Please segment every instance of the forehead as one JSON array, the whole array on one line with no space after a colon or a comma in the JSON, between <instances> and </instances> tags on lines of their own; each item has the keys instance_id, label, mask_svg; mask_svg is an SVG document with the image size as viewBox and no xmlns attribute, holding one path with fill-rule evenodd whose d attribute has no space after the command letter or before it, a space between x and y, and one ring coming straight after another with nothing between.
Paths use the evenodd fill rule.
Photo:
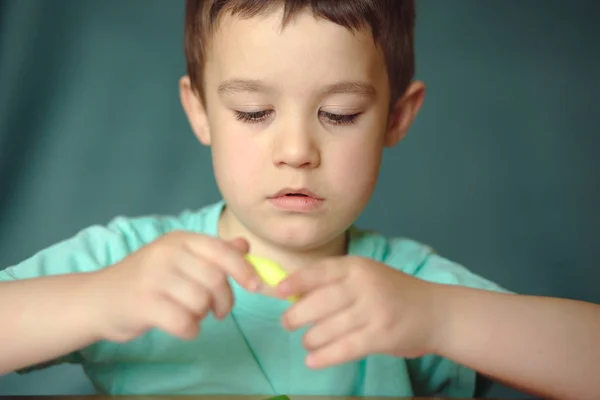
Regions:
<instances>
[{"instance_id":1,"label":"forehead","mask_svg":"<svg viewBox=\"0 0 600 400\"><path fill-rule=\"evenodd\" d=\"M375 86L387 81L384 57L382 51L375 43L369 29L353 31L322 18L315 18L308 9L297 14L286 26L282 28L282 8L250 19L225 14L220 18L218 27L212 36L206 54L205 75L206 89L214 90L222 81L240 79L251 79L267 81L279 86L300 91L306 91L320 85L327 85L339 81L369 81Z\"/></svg>"}]
</instances>

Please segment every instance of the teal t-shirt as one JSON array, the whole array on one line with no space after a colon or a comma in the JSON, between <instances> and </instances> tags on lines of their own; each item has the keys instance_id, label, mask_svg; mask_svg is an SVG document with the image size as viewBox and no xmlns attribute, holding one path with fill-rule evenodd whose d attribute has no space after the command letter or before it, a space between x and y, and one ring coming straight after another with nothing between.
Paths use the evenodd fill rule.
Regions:
<instances>
[{"instance_id":1,"label":"teal t-shirt","mask_svg":"<svg viewBox=\"0 0 600 400\"><path fill-rule=\"evenodd\" d=\"M79 363L99 392L109 394L255 394L263 395L290 394L296 395L413 396L440 395L450 397L472 397L475 389L476 373L447 359L431 356L408 360L384 355L373 355L361 360L321 370L311 370L304 365L306 352L302 345L303 330L290 333L280 326L280 316L290 304L286 301L248 292L231 280L235 303L232 313L225 320L219 321L210 316L203 321L200 335L193 341L184 341L155 329L128 343L99 342L51 363L34 367L38 368L62 362ZM218 235L218 221L224 206L222 201L193 212L187 211L172 217L116 218L106 226L91 226L69 239L43 250L19 264L0 271L0 281L97 270L112 265L144 245L173 230L185 230L214 236ZM376 233L352 229L349 244L349 254L370 258L411 275L430 281L500 291L505 291L495 284L436 254L429 248L411 240L400 238L388 239Z\"/></svg>"}]
</instances>

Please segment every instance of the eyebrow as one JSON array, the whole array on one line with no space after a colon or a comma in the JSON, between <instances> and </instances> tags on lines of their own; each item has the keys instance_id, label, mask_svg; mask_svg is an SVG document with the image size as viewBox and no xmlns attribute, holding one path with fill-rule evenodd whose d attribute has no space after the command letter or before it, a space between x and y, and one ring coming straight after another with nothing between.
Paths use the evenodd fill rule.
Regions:
<instances>
[{"instance_id":1,"label":"eyebrow","mask_svg":"<svg viewBox=\"0 0 600 400\"><path fill-rule=\"evenodd\" d=\"M374 86L369 83L360 81L344 81L328 86L324 92L329 95L334 94L355 94L367 97L373 97L377 94Z\"/></svg>"},{"instance_id":2,"label":"eyebrow","mask_svg":"<svg viewBox=\"0 0 600 400\"><path fill-rule=\"evenodd\" d=\"M218 88L218 93L223 94L232 94L242 92L266 92L271 89L263 82L259 80L234 79L232 80L227 80L221 83Z\"/></svg>"},{"instance_id":3,"label":"eyebrow","mask_svg":"<svg viewBox=\"0 0 600 400\"><path fill-rule=\"evenodd\" d=\"M223 94L233 94L243 92L269 92L273 90L265 82L260 80L240 79L233 79L231 80L227 80L221 83L218 88L218 93ZM355 94L366 97L375 97L376 93L374 86L369 83L361 81L343 81L327 86L324 91L324 94L328 95L339 94Z\"/></svg>"}]
</instances>

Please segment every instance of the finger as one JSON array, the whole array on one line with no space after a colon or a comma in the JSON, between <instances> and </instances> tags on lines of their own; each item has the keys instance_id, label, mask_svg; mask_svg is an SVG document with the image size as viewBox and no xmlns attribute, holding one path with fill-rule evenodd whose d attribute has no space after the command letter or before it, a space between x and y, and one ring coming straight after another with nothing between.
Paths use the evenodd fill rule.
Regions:
<instances>
[{"instance_id":1,"label":"finger","mask_svg":"<svg viewBox=\"0 0 600 400\"><path fill-rule=\"evenodd\" d=\"M166 296L162 296L157 300L150 311L152 314L151 325L171 335L184 339L190 340L195 338L199 334L200 326L198 320L186 309Z\"/></svg>"},{"instance_id":2,"label":"finger","mask_svg":"<svg viewBox=\"0 0 600 400\"><path fill-rule=\"evenodd\" d=\"M292 273L285 279L279 283L276 289L278 295L286 298L292 296L299 296L312 290L320 286L331 284L335 282L340 281L346 277L348 272L344 265L343 258L339 257L337 258L325 260L297 270Z\"/></svg>"},{"instance_id":3,"label":"finger","mask_svg":"<svg viewBox=\"0 0 600 400\"><path fill-rule=\"evenodd\" d=\"M193 255L184 252L178 256L178 266L177 270L180 276L194 283L195 297L205 295L208 304L197 304L198 307L205 306L212 310L215 316L219 319L224 318L229 312L233 305L233 294L226 273L217 267L202 259L199 259ZM186 289L182 294L187 296L190 301L194 301L194 294L188 293L190 289ZM199 316L204 317L208 310L200 309L201 314Z\"/></svg>"},{"instance_id":4,"label":"finger","mask_svg":"<svg viewBox=\"0 0 600 400\"><path fill-rule=\"evenodd\" d=\"M351 306L354 302L354 297L351 291L346 288L343 284L335 283L318 288L302 297L284 313L282 322L285 329L294 330L308 324L314 323L327 318Z\"/></svg>"},{"instance_id":5,"label":"finger","mask_svg":"<svg viewBox=\"0 0 600 400\"><path fill-rule=\"evenodd\" d=\"M214 265L205 264L201 270L199 267L198 281L202 286L204 290L210 293L211 303L211 307L216 318L221 319L228 315L233 306L234 300L233 292L229 283L226 273Z\"/></svg>"},{"instance_id":6,"label":"finger","mask_svg":"<svg viewBox=\"0 0 600 400\"><path fill-rule=\"evenodd\" d=\"M244 259L244 254L237 247L221 239L202 235L199 235L192 238L188 243L189 248L194 254L226 272L229 275L240 285L250 291L256 291L260 286L261 280L257 273L250 263Z\"/></svg>"},{"instance_id":7,"label":"finger","mask_svg":"<svg viewBox=\"0 0 600 400\"><path fill-rule=\"evenodd\" d=\"M164 283L164 295L181 306L186 308L189 312L200 318L204 318L211 308L211 297L207 290L198 283L180 274L171 274Z\"/></svg>"},{"instance_id":8,"label":"finger","mask_svg":"<svg viewBox=\"0 0 600 400\"><path fill-rule=\"evenodd\" d=\"M228 242L235 247L240 251L245 254L249 251L249 244L245 239L241 238L237 238L233 239Z\"/></svg>"},{"instance_id":9,"label":"finger","mask_svg":"<svg viewBox=\"0 0 600 400\"><path fill-rule=\"evenodd\" d=\"M303 339L304 347L311 352L313 352L338 340L348 333L364 328L367 322L357 316L357 314L352 307L350 307L334 315L319 322L307 331Z\"/></svg>"},{"instance_id":10,"label":"finger","mask_svg":"<svg viewBox=\"0 0 600 400\"><path fill-rule=\"evenodd\" d=\"M365 328L359 328L348 333L331 343L309 354L306 359L306 363L308 367L316 369L323 368L361 359L369 354L369 336Z\"/></svg>"}]
</instances>

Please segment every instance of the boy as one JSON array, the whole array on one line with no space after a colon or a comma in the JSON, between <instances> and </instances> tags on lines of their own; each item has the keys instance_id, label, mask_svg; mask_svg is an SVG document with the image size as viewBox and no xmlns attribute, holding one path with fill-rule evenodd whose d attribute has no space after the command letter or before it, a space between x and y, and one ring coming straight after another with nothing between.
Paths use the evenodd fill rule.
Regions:
<instances>
[{"instance_id":1,"label":"boy","mask_svg":"<svg viewBox=\"0 0 600 400\"><path fill-rule=\"evenodd\" d=\"M357 0L327 1L188 0L186 12L186 55L189 73L180 82L181 100L194 132L202 144L211 146L216 180L225 201L174 217L116 218L106 227L92 227L0 273L0 316L11 322L0 337L8 345L0 354L0 372L36 368L60 362L79 362L100 392L115 394L167 394L182 393L303 394L383 396L441 395L470 398L476 391L476 371L541 394L572 394L590 379L570 376L566 387L564 370L552 371L544 357L536 357L528 369L513 365L514 354L543 351L562 341L561 335L542 337L535 346L526 339L537 336L536 329L523 329L522 340L510 334L516 324L527 322L537 329L542 313L550 327L570 315L576 323L597 317L597 311L506 294L496 285L433 253L427 247L406 239L389 239L351 226L367 203L375 186L382 150L401 141L422 104L424 84L412 81L414 69L413 39L414 5L412 1ZM278 261L291 275L274 289L264 286L244 256L248 251ZM284 299L297 295L301 298L293 305ZM590 344L589 336L581 334L578 342Z\"/></svg>"}]
</instances>

